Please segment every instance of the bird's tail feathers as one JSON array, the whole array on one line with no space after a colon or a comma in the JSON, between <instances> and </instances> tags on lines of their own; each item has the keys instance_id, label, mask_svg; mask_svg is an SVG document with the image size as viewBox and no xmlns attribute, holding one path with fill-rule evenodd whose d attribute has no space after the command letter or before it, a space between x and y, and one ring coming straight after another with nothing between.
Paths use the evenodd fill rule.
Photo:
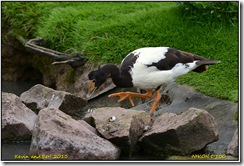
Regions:
<instances>
[{"instance_id":1,"label":"bird's tail feathers","mask_svg":"<svg viewBox=\"0 0 244 166\"><path fill-rule=\"evenodd\" d=\"M216 64L221 62L222 61L214 60L202 60L195 63L198 65L211 65Z\"/></svg>"}]
</instances>

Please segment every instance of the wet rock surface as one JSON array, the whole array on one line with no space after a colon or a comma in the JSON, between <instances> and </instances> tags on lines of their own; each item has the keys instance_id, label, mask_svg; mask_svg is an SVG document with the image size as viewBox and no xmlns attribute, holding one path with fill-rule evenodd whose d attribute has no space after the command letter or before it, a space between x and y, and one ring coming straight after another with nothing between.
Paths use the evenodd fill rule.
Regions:
<instances>
[{"instance_id":1,"label":"wet rock surface","mask_svg":"<svg viewBox=\"0 0 244 166\"><path fill-rule=\"evenodd\" d=\"M29 140L31 139L33 127L37 116L34 112L25 106L21 101L19 97L13 94L9 93L2 93L2 139L5 140L13 140L17 141L24 140Z\"/></svg>"},{"instance_id":2,"label":"wet rock surface","mask_svg":"<svg viewBox=\"0 0 244 166\"><path fill-rule=\"evenodd\" d=\"M94 125L98 132L106 139L110 141L116 145L121 148L123 154L127 155L131 155L136 149L138 140L144 131L145 126L147 126L150 122L148 117L145 111L138 111L125 109L118 107L102 107L104 108L99 108L94 110L90 113L86 114L84 118L84 120L93 125Z\"/></svg>"},{"instance_id":3,"label":"wet rock surface","mask_svg":"<svg viewBox=\"0 0 244 166\"><path fill-rule=\"evenodd\" d=\"M140 143L142 148L146 151L150 151L150 153L158 154L171 155L173 154L188 155L195 151L201 150L208 144L218 140L218 130L217 125L214 119L207 111L201 109L191 108L178 115L171 113L165 113L158 117L155 121L151 129L143 134L143 135L140 139Z\"/></svg>"},{"instance_id":4,"label":"wet rock surface","mask_svg":"<svg viewBox=\"0 0 244 166\"><path fill-rule=\"evenodd\" d=\"M121 151L111 143L105 139L101 138L92 132L85 126L73 119L68 115L57 109L51 108L47 108L41 110L38 115L38 117L33 130L33 134L32 141L29 154L31 156L52 156L45 158L39 158L37 159L50 160L55 160L55 155L60 155L64 157L56 160L62 159L67 160L114 160L118 158Z\"/></svg>"},{"instance_id":5,"label":"wet rock surface","mask_svg":"<svg viewBox=\"0 0 244 166\"><path fill-rule=\"evenodd\" d=\"M57 108L66 113L70 115L73 115L79 112L87 103L87 101L70 93L63 91L57 91L39 84L37 84L27 91L21 94L20 98L27 106L36 112L44 108Z\"/></svg>"}]
</instances>

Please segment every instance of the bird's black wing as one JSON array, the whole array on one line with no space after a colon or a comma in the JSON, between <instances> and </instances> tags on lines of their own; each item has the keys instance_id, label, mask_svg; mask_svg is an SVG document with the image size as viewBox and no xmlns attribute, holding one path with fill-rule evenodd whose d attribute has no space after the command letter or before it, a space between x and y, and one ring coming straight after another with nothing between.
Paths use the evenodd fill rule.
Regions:
<instances>
[{"instance_id":1,"label":"bird's black wing","mask_svg":"<svg viewBox=\"0 0 244 166\"><path fill-rule=\"evenodd\" d=\"M129 74L129 72L133 66L137 59L139 55L140 54L138 54L131 53L127 55L124 59L120 67L120 71L121 75L125 75Z\"/></svg>"},{"instance_id":2,"label":"bird's black wing","mask_svg":"<svg viewBox=\"0 0 244 166\"><path fill-rule=\"evenodd\" d=\"M195 60L201 60L205 59L205 58L189 53L172 48L168 48L168 50L165 54L165 58L155 63L150 64L146 65L149 67L154 66L158 68L156 69L163 70L171 70L177 63L181 63L185 64L186 63L193 62Z\"/></svg>"}]
</instances>

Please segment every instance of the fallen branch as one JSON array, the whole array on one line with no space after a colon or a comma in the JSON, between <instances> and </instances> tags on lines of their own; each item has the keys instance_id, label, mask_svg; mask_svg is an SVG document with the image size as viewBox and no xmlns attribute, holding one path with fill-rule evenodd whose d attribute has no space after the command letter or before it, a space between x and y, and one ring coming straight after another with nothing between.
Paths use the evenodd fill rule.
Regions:
<instances>
[{"instance_id":1,"label":"fallen branch","mask_svg":"<svg viewBox=\"0 0 244 166\"><path fill-rule=\"evenodd\" d=\"M62 56L68 56L67 54L63 53L50 49L40 46L38 45L43 44L44 41L45 43L44 39L40 38L34 38L36 39L32 39L26 42L25 47L31 51L36 53L52 57L52 58L59 59L61 55Z\"/></svg>"},{"instance_id":2,"label":"fallen branch","mask_svg":"<svg viewBox=\"0 0 244 166\"><path fill-rule=\"evenodd\" d=\"M70 55L69 55L65 53L72 49L69 49L63 53L50 49L41 46L39 45L44 45L45 41L43 38L36 38L28 40L28 41L21 36L18 36L17 39L25 46L28 51L41 55L49 56L50 57L56 60L52 63L53 65L62 64L67 64L73 67L74 68L81 66L82 66L86 63L86 59L84 54L77 53Z\"/></svg>"}]
</instances>

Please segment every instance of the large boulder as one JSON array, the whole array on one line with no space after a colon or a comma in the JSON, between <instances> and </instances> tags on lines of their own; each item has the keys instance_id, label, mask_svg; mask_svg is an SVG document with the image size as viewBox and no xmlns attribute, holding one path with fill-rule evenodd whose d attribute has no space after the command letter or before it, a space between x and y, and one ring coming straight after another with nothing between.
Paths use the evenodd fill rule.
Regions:
<instances>
[{"instance_id":1,"label":"large boulder","mask_svg":"<svg viewBox=\"0 0 244 166\"><path fill-rule=\"evenodd\" d=\"M96 129L86 122L87 121L81 120L76 120L80 123L92 132L97 135L99 135L99 134Z\"/></svg>"},{"instance_id":2,"label":"large boulder","mask_svg":"<svg viewBox=\"0 0 244 166\"><path fill-rule=\"evenodd\" d=\"M57 91L39 84L37 84L27 91L21 94L20 98L27 106L33 110L38 112L40 110L46 108L56 108L70 115L73 115L79 112L87 103L87 101L70 93L63 91Z\"/></svg>"},{"instance_id":3,"label":"large boulder","mask_svg":"<svg viewBox=\"0 0 244 166\"><path fill-rule=\"evenodd\" d=\"M189 108L188 110L179 115L172 113L165 113L159 117L155 122L150 130L144 133L140 140L141 147L147 152L152 153L163 156L173 154L185 155L190 154L195 151L201 150L208 144L218 140L218 129L215 121L213 117L207 111L200 109L193 108Z\"/></svg>"},{"instance_id":4,"label":"large boulder","mask_svg":"<svg viewBox=\"0 0 244 166\"><path fill-rule=\"evenodd\" d=\"M29 140L31 139L33 127L37 116L34 112L25 106L21 101L19 97L15 95L10 93L6 93L2 92L2 139L5 140Z\"/></svg>"},{"instance_id":5,"label":"large boulder","mask_svg":"<svg viewBox=\"0 0 244 166\"><path fill-rule=\"evenodd\" d=\"M69 160L114 160L118 158L120 153L120 150L108 141L98 136L91 131L85 126L75 120L70 116L57 109L51 108L41 109L40 111L34 127L32 140L30 148L29 154L31 158L33 157L37 159L50 160L62 159Z\"/></svg>"},{"instance_id":6,"label":"large boulder","mask_svg":"<svg viewBox=\"0 0 244 166\"><path fill-rule=\"evenodd\" d=\"M121 148L123 154L127 155L131 155L132 153L136 151L138 139L143 133L145 128L149 123L150 121L145 111L141 111L129 110L118 107L105 107L101 108L98 108L89 113L85 115L84 120L91 124L95 126L98 132L106 139L110 141L116 145Z\"/></svg>"}]
</instances>

